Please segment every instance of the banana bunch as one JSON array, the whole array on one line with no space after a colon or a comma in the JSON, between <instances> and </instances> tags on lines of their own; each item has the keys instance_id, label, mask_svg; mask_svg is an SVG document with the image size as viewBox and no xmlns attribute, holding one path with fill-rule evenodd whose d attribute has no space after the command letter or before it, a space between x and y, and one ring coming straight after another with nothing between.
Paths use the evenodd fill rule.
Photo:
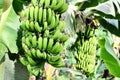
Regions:
<instances>
[{"instance_id":1,"label":"banana bunch","mask_svg":"<svg viewBox=\"0 0 120 80\"><path fill-rule=\"evenodd\" d=\"M79 69L84 72L89 74L94 72L95 63L96 51L96 42L97 42L95 37L91 37L88 41L87 39L82 46L79 46L79 48L78 52L75 56L75 57L77 60L76 68Z\"/></svg>"},{"instance_id":2,"label":"banana bunch","mask_svg":"<svg viewBox=\"0 0 120 80\"><path fill-rule=\"evenodd\" d=\"M61 14L65 12L67 10L68 6L68 5L66 2L66 0L31 0L31 4L25 7L25 9L21 11L20 16L21 26L22 34L22 38L21 40L22 44L22 48L24 52L24 54L22 55L20 55L20 62L27 67L28 71L34 75L37 76L44 67L45 62L49 63L50 64L55 67L60 67L65 65L61 56L61 54L64 50L64 44L69 38L69 36L65 34L64 30L66 25L66 23L62 20L60 18Z\"/></svg>"}]
</instances>

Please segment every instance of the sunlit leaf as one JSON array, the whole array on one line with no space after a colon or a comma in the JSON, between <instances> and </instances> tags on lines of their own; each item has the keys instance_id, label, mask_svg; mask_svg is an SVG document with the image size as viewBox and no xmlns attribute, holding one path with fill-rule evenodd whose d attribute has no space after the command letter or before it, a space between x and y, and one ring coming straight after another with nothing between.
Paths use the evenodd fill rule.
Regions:
<instances>
[{"instance_id":1,"label":"sunlit leaf","mask_svg":"<svg viewBox=\"0 0 120 80\"><path fill-rule=\"evenodd\" d=\"M0 41L6 45L4 46L7 46L9 50L13 53L17 53L18 49L17 50L17 45L16 44L18 31L19 25L20 25L18 16L17 16L12 7L11 5L8 9L8 10L5 11L2 15L2 17L0 25Z\"/></svg>"},{"instance_id":2,"label":"sunlit leaf","mask_svg":"<svg viewBox=\"0 0 120 80\"><path fill-rule=\"evenodd\" d=\"M110 0L104 3L100 4L91 10L94 15L95 13L95 15L107 18L114 19L120 19L119 17L120 15L120 1L116 0Z\"/></svg>"},{"instance_id":3,"label":"sunlit leaf","mask_svg":"<svg viewBox=\"0 0 120 80\"><path fill-rule=\"evenodd\" d=\"M109 15L115 16L115 9L113 4L112 1L109 1L98 5L95 9L95 10L103 13ZM100 13L100 15L101 15L101 14Z\"/></svg>"},{"instance_id":4,"label":"sunlit leaf","mask_svg":"<svg viewBox=\"0 0 120 80\"><path fill-rule=\"evenodd\" d=\"M113 34L118 35L116 36L120 36L120 26L119 28L120 21L112 19L106 19L100 18L98 19L100 23L104 28L108 30Z\"/></svg>"},{"instance_id":5,"label":"sunlit leaf","mask_svg":"<svg viewBox=\"0 0 120 80\"><path fill-rule=\"evenodd\" d=\"M120 61L113 50L112 46L111 46L109 41L107 37L99 40L100 52L100 56L102 60L103 60L106 66L112 75L117 76L115 77L120 77L120 71L117 69L120 69Z\"/></svg>"}]
</instances>

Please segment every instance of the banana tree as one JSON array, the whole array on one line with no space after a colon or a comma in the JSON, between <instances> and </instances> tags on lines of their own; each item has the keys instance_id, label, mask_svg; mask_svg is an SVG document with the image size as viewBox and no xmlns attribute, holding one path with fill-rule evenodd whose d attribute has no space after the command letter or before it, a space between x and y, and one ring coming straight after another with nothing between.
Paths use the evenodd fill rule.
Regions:
<instances>
[{"instance_id":1,"label":"banana tree","mask_svg":"<svg viewBox=\"0 0 120 80\"><path fill-rule=\"evenodd\" d=\"M64 21L66 22L66 26L65 30L64 27L58 29L62 30L60 36L59 35L60 39L57 41L61 43L56 43L56 45L62 44L62 46L64 42L64 48L65 50L62 55L58 55L56 56L57 51L61 50L60 49L56 50L55 47L52 52L56 54L52 55L50 52L47 56L48 60L47 58L46 62L52 65L52 68L49 64L46 68L47 70L46 74L48 80L53 79L63 80L67 80L74 79L72 80L93 79L102 79L102 77L106 78L116 77L120 77L120 72L119 70L120 66L120 62L118 57L113 49L113 44L114 46L113 40L112 42L113 35L120 37L119 14L120 16L120 1L118 0L65 0L60 0L61 1L68 2L61 9L55 7L52 5L49 7L53 6L52 8L55 12L56 13L52 15L60 14L55 17L55 18L47 20L50 25L51 21L53 25L60 17L62 26L65 25ZM26 18L22 17L25 15L19 15L23 12L22 11L29 7L34 6L40 2L45 1L45 9L48 8L49 4L55 3L60 5L56 7L59 7L62 3L59 2L59 0L7 0L1 0L0 3L0 57L0 69L1 75L0 73L1 80L6 80L10 79L15 80L24 80L22 79L28 80L29 76L31 76L29 69L27 71L27 67L24 66L20 63L19 58L23 59L25 51L22 46L21 41L23 35L30 33L28 32L24 33L24 27L23 29L22 27L23 31L22 33L21 26L20 21L24 21L21 23L25 22ZM57 57L61 56L60 60L64 61L64 63L60 62L60 64L56 65L57 63L50 62L54 56L54 55ZM49 31L42 31L42 35L38 34L40 33L38 27L34 35L41 36L48 36L48 34L44 35L43 33ZM37 62L38 65L40 61L44 66L44 59L43 59ZM50 30L50 34L54 34L55 33L54 29ZM35 21L30 20L31 24L35 22L37 22L37 16L35 20ZM41 71L42 75L42 79L44 79L44 70ZM36 45L34 40L36 39L34 36L33 40L34 38L32 45ZM36 78L41 79L41 75L37 76L36 77ZM86 53L88 49L89 51L87 54L87 56L82 53ZM83 57L87 57L88 60L84 59L83 58ZM42 24L41 22L42 26L46 25L46 23ZM31 50L34 52L37 48ZM90 66L85 64L89 62ZM39 69L36 73L37 75L40 70ZM108 71L106 77L105 71ZM79 61L79 58L84 61ZM38 57L37 59L33 59L35 60L39 60ZM54 68L56 67L60 66L59 67L61 68ZM46 14L44 9L44 15ZM48 18L52 16L49 16L45 18ZM41 51L45 53L45 50ZM66 11L67 7L69 9ZM94 48L90 48L94 46L95 44ZM90 60L89 58L94 58ZM39 50L36 51L39 53ZM33 71L35 70L32 67ZM55 32L59 32L59 30ZM68 35L70 36L66 36L66 34ZM82 67L81 65L77 64L82 64ZM62 50L62 47L58 47L61 48ZM92 53L92 56L88 56L91 55ZM61 37L62 34L63 37ZM31 10L32 12L32 7ZM49 42L48 45L50 44ZM94 66L94 71L93 69ZM42 67L43 70L43 66Z\"/></svg>"},{"instance_id":2,"label":"banana tree","mask_svg":"<svg viewBox=\"0 0 120 80\"><path fill-rule=\"evenodd\" d=\"M83 30L78 33L83 32L82 31L84 30L81 28L85 28L86 23L88 24L92 24L92 20L94 24L94 25L91 26L95 27L97 24L97 28L98 30L95 31L98 33L95 33L96 36L98 36L98 43L100 47L99 56L100 54L100 59L103 60L104 63L111 74L117 77L119 77L119 72L118 68L120 67L119 63L120 64L119 58L118 58L113 49L113 44L111 39L112 35L115 35L119 37L120 35L119 16L118 18L119 14L119 10L120 6L119 7L120 2L117 0L116 1L112 0L101 0L103 1L99 0L94 1L92 0L77 0L75 4L77 6L77 10L72 10L76 13L75 14L71 14L74 18L72 22L73 26L70 26L73 27L74 25L75 29L74 32L76 32L77 34L77 30L81 30L82 29ZM102 28L102 34L101 33L101 31L99 32L99 28L100 29ZM99 33L99 35L99 36L97 35L96 34L98 34ZM79 36L81 34L77 35ZM74 0L73 3L74 5ZM75 16L78 15L77 17ZM102 35L101 37L100 35L101 35ZM77 22L74 22L75 21ZM103 34L104 33L106 34Z\"/></svg>"}]
</instances>

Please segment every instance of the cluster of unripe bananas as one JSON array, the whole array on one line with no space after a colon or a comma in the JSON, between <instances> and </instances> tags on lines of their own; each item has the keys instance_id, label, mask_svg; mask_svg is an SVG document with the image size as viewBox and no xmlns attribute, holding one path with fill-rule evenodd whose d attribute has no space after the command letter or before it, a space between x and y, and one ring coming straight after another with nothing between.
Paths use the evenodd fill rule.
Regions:
<instances>
[{"instance_id":1,"label":"cluster of unripe bananas","mask_svg":"<svg viewBox=\"0 0 120 80\"><path fill-rule=\"evenodd\" d=\"M77 54L75 56L77 60L76 68L79 69L84 72L90 74L94 72L95 65L96 51L96 38L95 37L91 37L90 39L85 41L83 44L84 45L79 46L79 48Z\"/></svg>"},{"instance_id":2,"label":"cluster of unripe bananas","mask_svg":"<svg viewBox=\"0 0 120 80\"><path fill-rule=\"evenodd\" d=\"M93 27L94 25L92 24L92 20L90 20L89 24L87 21L87 23L84 27L84 31L81 30L78 32L77 33L78 36L74 45L73 46L75 49L77 53L75 53L76 63L76 69L80 70L81 71L86 75L88 76L94 72L96 60L95 61L96 57L96 48L97 40L94 33L95 32L95 28Z\"/></svg>"},{"instance_id":3,"label":"cluster of unripe bananas","mask_svg":"<svg viewBox=\"0 0 120 80\"><path fill-rule=\"evenodd\" d=\"M65 12L67 10L68 6L68 5L66 2L66 0L31 0L31 3L33 4L29 4L27 7L26 5L25 9L21 12L20 16L22 33L22 47L24 51L24 54L20 56L20 61L23 65L27 66L28 71L34 75L36 76L38 75L40 71L43 67L45 63L46 62L54 66L55 67L59 67L64 66L64 63L61 56L61 52L64 51L64 44L67 39L68 41L69 36L65 34L64 30L66 25L64 21L60 19L61 14Z\"/></svg>"},{"instance_id":4,"label":"cluster of unripe bananas","mask_svg":"<svg viewBox=\"0 0 120 80\"><path fill-rule=\"evenodd\" d=\"M95 29L97 29L98 25L95 24L95 22L94 18L90 16L86 16L84 13L84 11L82 12L83 11L76 11L75 17L74 21L75 19L75 30L77 34L77 38L71 49L74 49L75 50L75 54L74 55L76 60L76 64L75 65L77 70L83 71L81 72L87 76L92 75L90 74L94 73L95 66L96 60L96 48L97 40L94 33L95 33ZM79 10L79 5L76 6L78 6L78 10ZM78 4L79 4L79 2L75 3Z\"/></svg>"}]
</instances>

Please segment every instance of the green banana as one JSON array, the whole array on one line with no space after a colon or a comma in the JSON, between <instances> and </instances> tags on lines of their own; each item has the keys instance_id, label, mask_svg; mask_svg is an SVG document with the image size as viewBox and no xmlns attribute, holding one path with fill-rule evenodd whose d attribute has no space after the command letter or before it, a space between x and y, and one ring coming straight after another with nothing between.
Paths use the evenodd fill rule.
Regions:
<instances>
[{"instance_id":1,"label":"green banana","mask_svg":"<svg viewBox=\"0 0 120 80\"><path fill-rule=\"evenodd\" d=\"M34 35L31 42L33 47L35 48L37 45L37 39L36 35Z\"/></svg>"},{"instance_id":2,"label":"green banana","mask_svg":"<svg viewBox=\"0 0 120 80\"><path fill-rule=\"evenodd\" d=\"M32 31L36 30L34 28L34 22L32 20L30 23L30 30Z\"/></svg>"},{"instance_id":3,"label":"green banana","mask_svg":"<svg viewBox=\"0 0 120 80\"><path fill-rule=\"evenodd\" d=\"M50 4L50 0L45 0L45 8L48 8Z\"/></svg>"},{"instance_id":4,"label":"green banana","mask_svg":"<svg viewBox=\"0 0 120 80\"><path fill-rule=\"evenodd\" d=\"M60 37L61 33L60 34L60 30L55 30L54 32L53 39L56 40Z\"/></svg>"},{"instance_id":5,"label":"green banana","mask_svg":"<svg viewBox=\"0 0 120 80\"><path fill-rule=\"evenodd\" d=\"M34 11L35 9L32 5L30 8L30 19L33 20L34 20L34 14L35 16Z\"/></svg>"},{"instance_id":6,"label":"green banana","mask_svg":"<svg viewBox=\"0 0 120 80\"><path fill-rule=\"evenodd\" d=\"M27 66L28 62L25 57L20 57L19 59L21 63L25 66Z\"/></svg>"},{"instance_id":7,"label":"green banana","mask_svg":"<svg viewBox=\"0 0 120 80\"><path fill-rule=\"evenodd\" d=\"M28 37L30 42L32 42L32 38L33 38L32 34L29 34Z\"/></svg>"},{"instance_id":8,"label":"green banana","mask_svg":"<svg viewBox=\"0 0 120 80\"><path fill-rule=\"evenodd\" d=\"M57 30L58 28L62 33L64 30L66 25L65 21L59 21L59 25L57 26Z\"/></svg>"},{"instance_id":9,"label":"green banana","mask_svg":"<svg viewBox=\"0 0 120 80\"><path fill-rule=\"evenodd\" d=\"M28 46L24 43L22 43L22 47L25 52L27 52L27 50L29 50Z\"/></svg>"},{"instance_id":10,"label":"green banana","mask_svg":"<svg viewBox=\"0 0 120 80\"><path fill-rule=\"evenodd\" d=\"M43 10L41 6L39 9L39 23L41 24L43 17Z\"/></svg>"},{"instance_id":11,"label":"green banana","mask_svg":"<svg viewBox=\"0 0 120 80\"><path fill-rule=\"evenodd\" d=\"M24 35L22 38L22 42L25 43L26 39L26 37Z\"/></svg>"},{"instance_id":12,"label":"green banana","mask_svg":"<svg viewBox=\"0 0 120 80\"><path fill-rule=\"evenodd\" d=\"M60 53L63 49L62 43L61 45L60 43L59 48L54 52L56 53Z\"/></svg>"},{"instance_id":13,"label":"green banana","mask_svg":"<svg viewBox=\"0 0 120 80\"><path fill-rule=\"evenodd\" d=\"M43 56L44 55L40 52L41 51L37 49L36 54L39 59L41 59Z\"/></svg>"},{"instance_id":14,"label":"green banana","mask_svg":"<svg viewBox=\"0 0 120 80\"><path fill-rule=\"evenodd\" d=\"M25 16L25 10L22 10L20 13L20 18L24 18Z\"/></svg>"},{"instance_id":15,"label":"green banana","mask_svg":"<svg viewBox=\"0 0 120 80\"><path fill-rule=\"evenodd\" d=\"M31 57L27 56L27 59L31 66L32 65L36 65L37 64Z\"/></svg>"},{"instance_id":16,"label":"green banana","mask_svg":"<svg viewBox=\"0 0 120 80\"><path fill-rule=\"evenodd\" d=\"M21 23L21 28L24 30L26 30L26 25L25 21L22 20Z\"/></svg>"},{"instance_id":17,"label":"green banana","mask_svg":"<svg viewBox=\"0 0 120 80\"><path fill-rule=\"evenodd\" d=\"M52 65L59 68L60 67L66 66L64 65L66 64L62 61L61 61L56 65Z\"/></svg>"},{"instance_id":18,"label":"green banana","mask_svg":"<svg viewBox=\"0 0 120 80\"><path fill-rule=\"evenodd\" d=\"M56 42L51 51L51 53L57 55L58 53L58 51L57 51L61 46L59 42Z\"/></svg>"},{"instance_id":19,"label":"green banana","mask_svg":"<svg viewBox=\"0 0 120 80\"><path fill-rule=\"evenodd\" d=\"M25 15L26 19L30 19L30 10L31 9L27 8L25 10Z\"/></svg>"},{"instance_id":20,"label":"green banana","mask_svg":"<svg viewBox=\"0 0 120 80\"><path fill-rule=\"evenodd\" d=\"M48 19L47 20L49 24L51 23L52 13L51 7L50 9L49 7L47 11L48 15Z\"/></svg>"},{"instance_id":21,"label":"green banana","mask_svg":"<svg viewBox=\"0 0 120 80\"><path fill-rule=\"evenodd\" d=\"M31 71L31 73L36 76L40 73L40 69L37 65L37 67L33 67L35 68Z\"/></svg>"},{"instance_id":22,"label":"green banana","mask_svg":"<svg viewBox=\"0 0 120 80\"><path fill-rule=\"evenodd\" d=\"M48 39L46 37L44 38L43 39L43 45L42 43L43 46L43 50L46 50L47 46Z\"/></svg>"},{"instance_id":23,"label":"green banana","mask_svg":"<svg viewBox=\"0 0 120 80\"><path fill-rule=\"evenodd\" d=\"M44 5L45 1L46 0L40 0L39 5L41 7Z\"/></svg>"},{"instance_id":24,"label":"green banana","mask_svg":"<svg viewBox=\"0 0 120 80\"><path fill-rule=\"evenodd\" d=\"M26 55L29 55L27 56L33 57L30 50L27 50Z\"/></svg>"},{"instance_id":25,"label":"green banana","mask_svg":"<svg viewBox=\"0 0 120 80\"><path fill-rule=\"evenodd\" d=\"M47 21L47 10L45 9L43 9L43 22L46 21Z\"/></svg>"},{"instance_id":26,"label":"green banana","mask_svg":"<svg viewBox=\"0 0 120 80\"><path fill-rule=\"evenodd\" d=\"M29 47L31 47L31 44L28 36L25 40L25 44Z\"/></svg>"},{"instance_id":27,"label":"green banana","mask_svg":"<svg viewBox=\"0 0 120 80\"><path fill-rule=\"evenodd\" d=\"M47 57L46 51L45 53L44 51L42 57L43 55L43 59L46 59Z\"/></svg>"},{"instance_id":28,"label":"green banana","mask_svg":"<svg viewBox=\"0 0 120 80\"><path fill-rule=\"evenodd\" d=\"M33 47L31 50L31 55L32 53L33 57L37 57L36 52L36 51Z\"/></svg>"},{"instance_id":29,"label":"green banana","mask_svg":"<svg viewBox=\"0 0 120 80\"><path fill-rule=\"evenodd\" d=\"M52 16L50 25L49 26L50 29L52 29L56 27L55 25L56 21L55 20L55 16Z\"/></svg>"},{"instance_id":30,"label":"green banana","mask_svg":"<svg viewBox=\"0 0 120 80\"><path fill-rule=\"evenodd\" d=\"M47 50L50 51L52 49L54 42L53 38L50 38L48 42Z\"/></svg>"},{"instance_id":31,"label":"green banana","mask_svg":"<svg viewBox=\"0 0 120 80\"><path fill-rule=\"evenodd\" d=\"M58 59L56 59L55 61L54 60L52 61L52 57L48 55L47 57L47 62L55 67L57 67L59 65L60 66L60 64L63 65L63 63L62 62L64 61L62 61L61 57L58 57ZM62 63L62 64L61 63Z\"/></svg>"},{"instance_id":32,"label":"green banana","mask_svg":"<svg viewBox=\"0 0 120 80\"><path fill-rule=\"evenodd\" d=\"M39 10L39 7L37 6L35 6L34 15L35 21L38 21L38 16L39 12L38 14Z\"/></svg>"},{"instance_id":33,"label":"green banana","mask_svg":"<svg viewBox=\"0 0 120 80\"><path fill-rule=\"evenodd\" d=\"M31 3L35 6L37 2L37 0L31 0Z\"/></svg>"},{"instance_id":34,"label":"green banana","mask_svg":"<svg viewBox=\"0 0 120 80\"><path fill-rule=\"evenodd\" d=\"M67 12L68 6L68 4L66 3L57 11L61 14L64 13L66 10Z\"/></svg>"},{"instance_id":35,"label":"green banana","mask_svg":"<svg viewBox=\"0 0 120 80\"><path fill-rule=\"evenodd\" d=\"M59 15L55 15L55 23L56 21L55 26L58 26L59 22L59 16L61 15L57 14Z\"/></svg>"},{"instance_id":36,"label":"green banana","mask_svg":"<svg viewBox=\"0 0 120 80\"><path fill-rule=\"evenodd\" d=\"M56 62L52 64L53 66L58 68L61 67L65 66L65 64L62 59L61 57L56 61L54 61ZM55 63L56 63L56 64L55 65Z\"/></svg>"},{"instance_id":37,"label":"green banana","mask_svg":"<svg viewBox=\"0 0 120 80\"><path fill-rule=\"evenodd\" d=\"M51 7L52 10L56 5L57 4L57 0L52 0Z\"/></svg>"},{"instance_id":38,"label":"green banana","mask_svg":"<svg viewBox=\"0 0 120 80\"><path fill-rule=\"evenodd\" d=\"M38 40L38 46L39 50L42 50L43 44L42 45L43 40L42 37L39 37Z\"/></svg>"},{"instance_id":39,"label":"green banana","mask_svg":"<svg viewBox=\"0 0 120 80\"><path fill-rule=\"evenodd\" d=\"M42 31L42 27L39 26L38 22L35 22L35 30L39 32L41 32Z\"/></svg>"},{"instance_id":40,"label":"green banana","mask_svg":"<svg viewBox=\"0 0 120 80\"><path fill-rule=\"evenodd\" d=\"M60 41L64 42L68 40L69 38L69 36L62 33L60 37L59 36Z\"/></svg>"},{"instance_id":41,"label":"green banana","mask_svg":"<svg viewBox=\"0 0 120 80\"><path fill-rule=\"evenodd\" d=\"M43 37L44 36L45 37L49 37L49 30L45 30Z\"/></svg>"},{"instance_id":42,"label":"green banana","mask_svg":"<svg viewBox=\"0 0 120 80\"><path fill-rule=\"evenodd\" d=\"M44 29L45 31L48 27L47 28L48 25L46 21L42 24L44 24Z\"/></svg>"},{"instance_id":43,"label":"green banana","mask_svg":"<svg viewBox=\"0 0 120 80\"><path fill-rule=\"evenodd\" d=\"M58 64L56 62L49 60L47 62L52 65Z\"/></svg>"},{"instance_id":44,"label":"green banana","mask_svg":"<svg viewBox=\"0 0 120 80\"><path fill-rule=\"evenodd\" d=\"M30 64L27 65L27 69L30 73L32 70L32 68Z\"/></svg>"},{"instance_id":45,"label":"green banana","mask_svg":"<svg viewBox=\"0 0 120 80\"><path fill-rule=\"evenodd\" d=\"M90 31L89 36L94 36L94 31Z\"/></svg>"},{"instance_id":46,"label":"green banana","mask_svg":"<svg viewBox=\"0 0 120 80\"><path fill-rule=\"evenodd\" d=\"M61 57L59 54L55 56L53 56L47 55L51 58L49 59L48 57L48 60L55 62L59 60Z\"/></svg>"},{"instance_id":47,"label":"green banana","mask_svg":"<svg viewBox=\"0 0 120 80\"><path fill-rule=\"evenodd\" d=\"M64 0L56 0L57 2L56 6L52 7L52 9L56 11L57 10L63 6L64 2Z\"/></svg>"},{"instance_id":48,"label":"green banana","mask_svg":"<svg viewBox=\"0 0 120 80\"><path fill-rule=\"evenodd\" d=\"M30 24L29 20L26 20L26 29L29 30L30 30Z\"/></svg>"}]
</instances>

